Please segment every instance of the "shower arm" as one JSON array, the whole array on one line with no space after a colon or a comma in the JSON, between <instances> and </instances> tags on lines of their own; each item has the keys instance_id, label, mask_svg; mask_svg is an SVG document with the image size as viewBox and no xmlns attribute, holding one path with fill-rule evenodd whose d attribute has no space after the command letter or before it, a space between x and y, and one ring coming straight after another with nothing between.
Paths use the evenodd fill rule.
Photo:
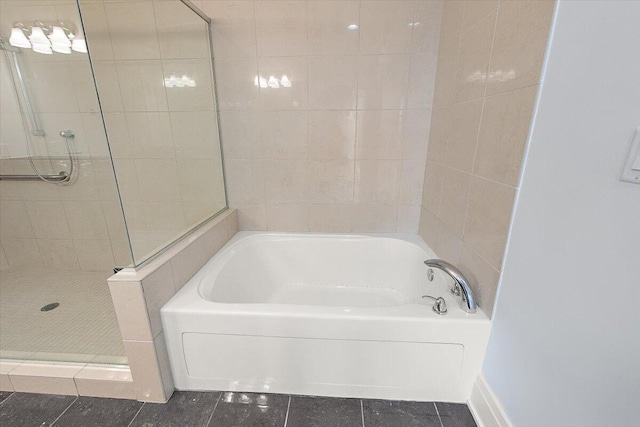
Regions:
<instances>
[{"instance_id":1,"label":"shower arm","mask_svg":"<svg viewBox=\"0 0 640 427\"><path fill-rule=\"evenodd\" d=\"M17 77L27 112L32 128L31 132L33 136L46 136L45 132L38 123L29 94L23 75L18 56L19 51L16 49L8 47L4 39L0 38L0 49L12 54Z\"/></svg>"}]
</instances>

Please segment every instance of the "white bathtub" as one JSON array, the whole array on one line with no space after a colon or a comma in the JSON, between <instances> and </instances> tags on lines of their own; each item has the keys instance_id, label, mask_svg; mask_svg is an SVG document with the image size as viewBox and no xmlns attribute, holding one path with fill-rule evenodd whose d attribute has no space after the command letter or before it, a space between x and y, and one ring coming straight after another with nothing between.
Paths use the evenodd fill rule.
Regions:
<instances>
[{"instance_id":1,"label":"white bathtub","mask_svg":"<svg viewBox=\"0 0 640 427\"><path fill-rule=\"evenodd\" d=\"M226 390L431 401L466 402L482 363L491 323L480 308L474 315L463 312L456 297L449 293L450 279L437 270L433 282L428 281L425 260L436 256L417 235L343 235L240 232L193 277L162 309L162 319L176 388L182 390ZM444 297L448 307L447 315L435 314L432 300L420 298L425 294Z\"/></svg>"}]
</instances>

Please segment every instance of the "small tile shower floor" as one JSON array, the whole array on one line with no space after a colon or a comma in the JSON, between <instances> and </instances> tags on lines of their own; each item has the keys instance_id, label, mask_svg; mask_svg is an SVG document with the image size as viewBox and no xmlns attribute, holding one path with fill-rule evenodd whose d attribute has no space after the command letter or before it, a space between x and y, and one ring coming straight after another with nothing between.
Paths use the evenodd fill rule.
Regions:
<instances>
[{"instance_id":1,"label":"small tile shower floor","mask_svg":"<svg viewBox=\"0 0 640 427\"><path fill-rule=\"evenodd\" d=\"M128 400L18 393L0 393L0 423L1 427L26 426L61 426L150 427L156 426L205 427L436 427L477 427L467 406L463 404L390 401L365 399L349 399L263 394L218 392L175 392L167 404L151 404Z\"/></svg>"},{"instance_id":2,"label":"small tile shower floor","mask_svg":"<svg viewBox=\"0 0 640 427\"><path fill-rule=\"evenodd\" d=\"M67 360L83 362L126 363L122 341L107 282L108 272L66 271L42 270L0 270L0 356L5 358L59 360ZM39 311L44 305L58 301L59 307L45 312Z\"/></svg>"}]
</instances>

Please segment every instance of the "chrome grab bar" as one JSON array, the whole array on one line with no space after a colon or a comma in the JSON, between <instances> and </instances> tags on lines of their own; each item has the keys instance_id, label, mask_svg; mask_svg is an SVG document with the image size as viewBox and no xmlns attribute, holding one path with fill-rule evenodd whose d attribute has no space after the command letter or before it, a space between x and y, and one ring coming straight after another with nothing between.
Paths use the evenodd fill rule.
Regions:
<instances>
[{"instance_id":1,"label":"chrome grab bar","mask_svg":"<svg viewBox=\"0 0 640 427\"><path fill-rule=\"evenodd\" d=\"M0 180L30 180L28 181L35 180L41 180L41 178L37 175L10 174L6 174L4 175L0 175ZM62 182L67 182L70 178L69 174L65 171L61 171L58 175L41 175L46 179L51 181Z\"/></svg>"}]
</instances>

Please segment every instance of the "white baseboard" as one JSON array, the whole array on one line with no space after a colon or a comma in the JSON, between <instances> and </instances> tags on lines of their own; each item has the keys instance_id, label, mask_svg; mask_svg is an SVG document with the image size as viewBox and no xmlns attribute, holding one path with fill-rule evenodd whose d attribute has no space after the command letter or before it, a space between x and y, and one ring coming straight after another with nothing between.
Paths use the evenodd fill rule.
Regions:
<instances>
[{"instance_id":1,"label":"white baseboard","mask_svg":"<svg viewBox=\"0 0 640 427\"><path fill-rule=\"evenodd\" d=\"M493 392L488 385L483 375L479 374L475 382L468 403L468 405L478 426L479 427L514 427L506 415L501 404Z\"/></svg>"}]
</instances>

